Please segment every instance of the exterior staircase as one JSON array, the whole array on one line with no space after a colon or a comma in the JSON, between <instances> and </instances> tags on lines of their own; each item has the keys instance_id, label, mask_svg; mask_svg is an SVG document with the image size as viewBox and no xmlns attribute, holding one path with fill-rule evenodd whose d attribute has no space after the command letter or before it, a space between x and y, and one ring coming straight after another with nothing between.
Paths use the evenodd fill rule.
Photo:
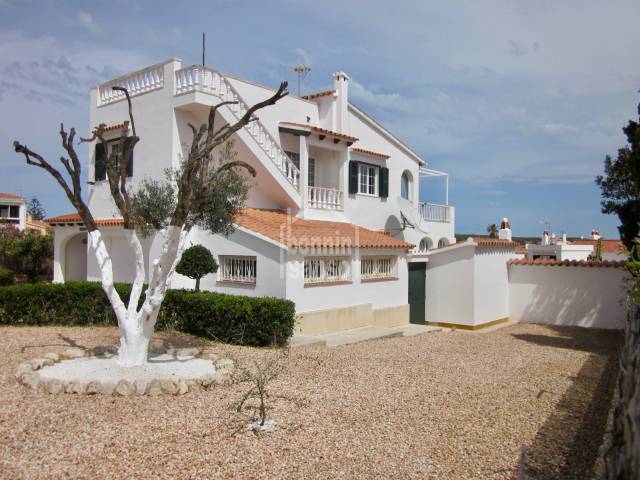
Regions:
<instances>
[{"instance_id":1,"label":"exterior staircase","mask_svg":"<svg viewBox=\"0 0 640 480\"><path fill-rule=\"evenodd\" d=\"M198 65L194 65L175 71L175 95L179 95L192 92L198 92L207 93L219 97L221 101L232 101L237 103L225 106L237 122L248 110L249 106L223 75L214 70ZM299 193L301 188L300 177L300 171L257 117L245 126L244 130L252 137L260 148L289 184Z\"/></svg>"}]
</instances>

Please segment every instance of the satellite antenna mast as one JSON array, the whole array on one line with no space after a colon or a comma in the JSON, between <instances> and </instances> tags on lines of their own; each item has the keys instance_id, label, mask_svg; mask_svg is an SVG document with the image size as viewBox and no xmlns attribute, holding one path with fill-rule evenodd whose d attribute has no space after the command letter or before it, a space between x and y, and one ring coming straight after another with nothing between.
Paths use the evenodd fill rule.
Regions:
<instances>
[{"instance_id":1,"label":"satellite antenna mast","mask_svg":"<svg viewBox=\"0 0 640 480\"><path fill-rule=\"evenodd\" d=\"M203 32L202 35L202 65L204 68L205 64L205 32Z\"/></svg>"},{"instance_id":2,"label":"satellite antenna mast","mask_svg":"<svg viewBox=\"0 0 640 480\"><path fill-rule=\"evenodd\" d=\"M301 94L301 80L304 79L311 70L310 67L309 67L305 65L301 64L294 67L293 70L297 75L298 79L298 96L302 95Z\"/></svg>"}]
</instances>

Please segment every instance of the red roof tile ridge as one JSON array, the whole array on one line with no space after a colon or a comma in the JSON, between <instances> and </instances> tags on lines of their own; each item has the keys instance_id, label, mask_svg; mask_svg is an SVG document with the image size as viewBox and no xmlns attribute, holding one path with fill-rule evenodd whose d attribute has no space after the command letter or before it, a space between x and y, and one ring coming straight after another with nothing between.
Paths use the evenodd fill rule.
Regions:
<instances>
[{"instance_id":1,"label":"red roof tile ridge","mask_svg":"<svg viewBox=\"0 0 640 480\"><path fill-rule=\"evenodd\" d=\"M625 266L627 262L620 260L604 260L600 261L596 260L566 260L544 259L510 259L507 263L508 265L527 266L570 266L593 267L600 267L621 268Z\"/></svg>"}]
</instances>

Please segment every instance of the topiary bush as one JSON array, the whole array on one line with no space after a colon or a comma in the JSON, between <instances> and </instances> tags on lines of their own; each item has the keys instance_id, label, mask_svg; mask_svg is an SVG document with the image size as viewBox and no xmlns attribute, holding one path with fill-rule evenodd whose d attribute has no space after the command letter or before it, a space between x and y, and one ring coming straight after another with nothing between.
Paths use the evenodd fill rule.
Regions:
<instances>
[{"instance_id":1,"label":"topiary bush","mask_svg":"<svg viewBox=\"0 0 640 480\"><path fill-rule=\"evenodd\" d=\"M208 274L217 272L218 266L210 251L205 247L201 245L194 245L184 251L176 268L176 272L180 274L196 280L195 292L200 292L200 279Z\"/></svg>"},{"instance_id":2,"label":"topiary bush","mask_svg":"<svg viewBox=\"0 0 640 480\"><path fill-rule=\"evenodd\" d=\"M8 269L2 268L0 266L0 286L9 286L14 284L15 282L15 276L14 272Z\"/></svg>"},{"instance_id":3,"label":"topiary bush","mask_svg":"<svg viewBox=\"0 0 640 480\"><path fill-rule=\"evenodd\" d=\"M159 313L157 329L172 329L199 336L231 343L253 346L284 345L293 333L295 318L295 305L292 301L268 297L249 297L206 292L198 292L179 290L169 290ZM30 284L0 287L0 324L11 325L116 325L116 319L99 283L78 281L61 284ZM131 284L115 284L116 288L124 302L128 302Z\"/></svg>"}]
</instances>

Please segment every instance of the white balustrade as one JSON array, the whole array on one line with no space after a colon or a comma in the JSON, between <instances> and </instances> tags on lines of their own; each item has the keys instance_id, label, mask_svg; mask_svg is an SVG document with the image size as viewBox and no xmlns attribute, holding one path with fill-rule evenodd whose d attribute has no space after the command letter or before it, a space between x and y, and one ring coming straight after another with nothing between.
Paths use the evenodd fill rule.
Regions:
<instances>
[{"instance_id":1,"label":"white balustrade","mask_svg":"<svg viewBox=\"0 0 640 480\"><path fill-rule=\"evenodd\" d=\"M339 190L331 188L309 186L307 192L307 200L309 208L331 210L343 210L343 192Z\"/></svg>"},{"instance_id":2,"label":"white balustrade","mask_svg":"<svg viewBox=\"0 0 640 480\"><path fill-rule=\"evenodd\" d=\"M192 92L202 92L218 96L223 101L237 102L229 106L236 119L240 119L248 111L249 107L239 94L225 77L218 72L198 65L194 65L175 71L175 94L179 95ZM289 158L263 124L256 118L244 127L280 171L293 186L297 190L300 184L300 171Z\"/></svg>"},{"instance_id":3,"label":"white balustrade","mask_svg":"<svg viewBox=\"0 0 640 480\"><path fill-rule=\"evenodd\" d=\"M441 205L428 203L420 204L419 210L421 215L424 220L434 222L441 222L448 223L451 221L450 208L448 205Z\"/></svg>"},{"instance_id":4,"label":"white balustrade","mask_svg":"<svg viewBox=\"0 0 640 480\"><path fill-rule=\"evenodd\" d=\"M130 96L134 96L163 88L164 84L164 69L163 65L156 65L131 74L115 79L103 84L98 87L98 99L99 105L104 105L118 101L126 98L124 92L113 90L114 86L126 88Z\"/></svg>"}]
</instances>

